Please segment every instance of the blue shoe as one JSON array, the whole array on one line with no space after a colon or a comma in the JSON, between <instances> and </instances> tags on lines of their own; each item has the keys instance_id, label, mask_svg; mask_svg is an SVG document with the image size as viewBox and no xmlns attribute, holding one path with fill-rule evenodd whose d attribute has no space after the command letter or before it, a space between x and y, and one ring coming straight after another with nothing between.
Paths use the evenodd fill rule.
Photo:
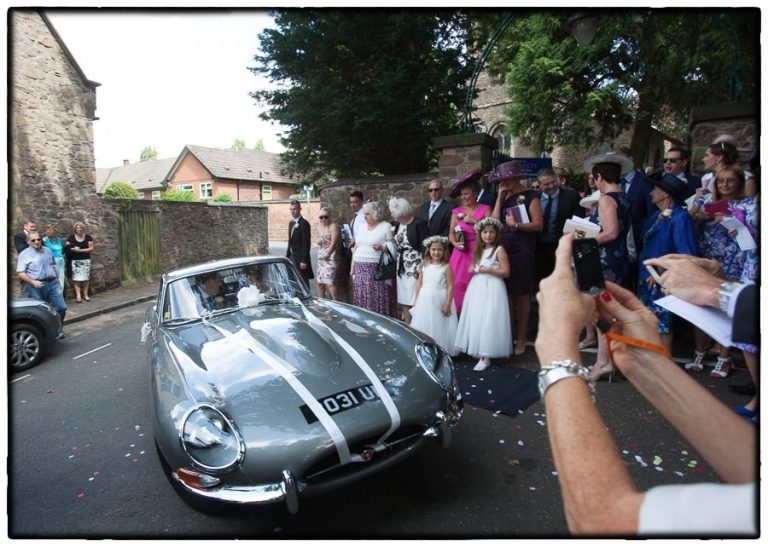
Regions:
<instances>
[{"instance_id":1,"label":"blue shoe","mask_svg":"<svg viewBox=\"0 0 768 547\"><path fill-rule=\"evenodd\" d=\"M748 409L744 406L743 406L738 407L733 409L735 413L741 416L749 418L754 418L758 413L757 411L753 411Z\"/></svg>"}]
</instances>

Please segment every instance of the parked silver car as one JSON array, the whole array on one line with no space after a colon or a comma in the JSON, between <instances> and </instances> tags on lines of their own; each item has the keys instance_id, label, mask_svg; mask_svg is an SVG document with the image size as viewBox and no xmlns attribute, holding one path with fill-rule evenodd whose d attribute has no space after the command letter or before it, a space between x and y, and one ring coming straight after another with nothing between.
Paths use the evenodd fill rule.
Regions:
<instances>
[{"instance_id":1,"label":"parked silver car","mask_svg":"<svg viewBox=\"0 0 768 547\"><path fill-rule=\"evenodd\" d=\"M62 337L61 330L62 323L59 315L53 307L48 303L29 298L11 298L9 303L8 360L8 373L14 373L24 371L40 363L49 347Z\"/></svg>"},{"instance_id":2,"label":"parked silver car","mask_svg":"<svg viewBox=\"0 0 768 547\"><path fill-rule=\"evenodd\" d=\"M142 333L151 377L152 423L160 460L172 485L186 502L200 511L214 511L231 504L284 504L292 514L298 510L299 498L337 488L398 463L432 439L448 447L452 429L461 417L463 407L451 360L443 350L419 332L398 321L344 303L313 298L292 264L284 258L268 256L219 261L170 272L162 277L158 302L147 311Z\"/></svg>"}]
</instances>

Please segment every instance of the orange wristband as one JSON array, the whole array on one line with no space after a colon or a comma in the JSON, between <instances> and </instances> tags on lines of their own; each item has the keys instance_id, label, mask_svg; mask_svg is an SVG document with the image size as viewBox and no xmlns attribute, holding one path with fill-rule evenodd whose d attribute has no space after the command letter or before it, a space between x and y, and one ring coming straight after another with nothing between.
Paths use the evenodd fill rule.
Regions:
<instances>
[{"instance_id":1,"label":"orange wristband","mask_svg":"<svg viewBox=\"0 0 768 547\"><path fill-rule=\"evenodd\" d=\"M607 341L606 346L609 363L615 363L612 356L611 341L619 341L632 346L653 351L661 354L671 359L671 354L665 347L646 341L612 332L605 332L604 335Z\"/></svg>"}]
</instances>

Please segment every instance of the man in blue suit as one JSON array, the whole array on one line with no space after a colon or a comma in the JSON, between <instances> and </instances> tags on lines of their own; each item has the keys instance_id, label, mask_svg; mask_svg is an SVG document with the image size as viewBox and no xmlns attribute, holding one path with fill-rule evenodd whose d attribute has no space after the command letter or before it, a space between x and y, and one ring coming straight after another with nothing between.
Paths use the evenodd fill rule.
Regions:
<instances>
[{"instance_id":1,"label":"man in blue suit","mask_svg":"<svg viewBox=\"0 0 768 547\"><path fill-rule=\"evenodd\" d=\"M686 150L680 147L672 147L666 153L663 160L664 163L663 168L665 172L671 174L684 181L686 184L685 200L689 198L695 194L696 190L702 186L701 177L688 173L690 156Z\"/></svg>"},{"instance_id":2,"label":"man in blue suit","mask_svg":"<svg viewBox=\"0 0 768 547\"><path fill-rule=\"evenodd\" d=\"M635 257L640 255L642 249L643 235L642 230L644 221L651 215L658 212L651 200L651 186L646 183L647 175L633 167L628 172L622 173L621 186L629 200L631 208L632 232L635 249ZM632 273L631 287L634 292L637 281L637 269L633 266L629 269ZM631 151L627 148L620 148L619 153L632 160Z\"/></svg>"}]
</instances>

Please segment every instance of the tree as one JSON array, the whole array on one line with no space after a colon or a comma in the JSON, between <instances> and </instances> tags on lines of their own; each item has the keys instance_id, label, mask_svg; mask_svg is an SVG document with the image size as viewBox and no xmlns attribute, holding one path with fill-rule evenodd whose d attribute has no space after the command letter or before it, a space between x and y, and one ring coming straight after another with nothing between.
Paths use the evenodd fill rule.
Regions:
<instances>
[{"instance_id":1,"label":"tree","mask_svg":"<svg viewBox=\"0 0 768 547\"><path fill-rule=\"evenodd\" d=\"M198 201L195 195L192 191L184 190L169 190L163 193L162 199L166 201L172 201L191 202Z\"/></svg>"},{"instance_id":2,"label":"tree","mask_svg":"<svg viewBox=\"0 0 768 547\"><path fill-rule=\"evenodd\" d=\"M262 53L254 57L256 64L250 71L266 76L277 87L251 93L252 97L268 108L260 116L291 128L280 141L288 149L281 157L287 174L317 180L329 174L339 177L353 177L424 172L436 166L436 153L432 146L432 138L455 132L458 108L463 103L469 71L464 52L466 18L458 11L330 10L301 9L272 12L276 27L260 33Z\"/></svg>"},{"instance_id":3,"label":"tree","mask_svg":"<svg viewBox=\"0 0 768 547\"><path fill-rule=\"evenodd\" d=\"M139 199L140 196L138 191L129 183L121 181L114 181L107 186L103 195L105 198L118 199Z\"/></svg>"},{"instance_id":4,"label":"tree","mask_svg":"<svg viewBox=\"0 0 768 547\"><path fill-rule=\"evenodd\" d=\"M637 161L645 158L651 126L685 142L688 115L695 106L728 102L736 67L740 69L743 100L758 97L759 9L742 9L719 12L702 10L610 10L601 25L593 43L579 47L564 25L571 13L562 10L521 12L499 41L496 51L487 62L487 71L507 84L513 104L507 111L510 132L537 153L551 151L555 145L591 145L610 140L634 125L631 147ZM487 35L494 25L486 17L484 29ZM740 40L741 56L735 54L736 36Z\"/></svg>"},{"instance_id":5,"label":"tree","mask_svg":"<svg viewBox=\"0 0 768 547\"><path fill-rule=\"evenodd\" d=\"M264 151L265 149L263 139L259 139L256 144L254 148L254 150Z\"/></svg>"},{"instance_id":6,"label":"tree","mask_svg":"<svg viewBox=\"0 0 768 547\"><path fill-rule=\"evenodd\" d=\"M235 139L234 143L232 147L234 149L241 149L245 148L245 143L243 140L239 139Z\"/></svg>"},{"instance_id":7,"label":"tree","mask_svg":"<svg viewBox=\"0 0 768 547\"><path fill-rule=\"evenodd\" d=\"M140 162L143 162L157 159L157 153L155 149L151 146L147 146L141 151L140 158Z\"/></svg>"}]
</instances>

